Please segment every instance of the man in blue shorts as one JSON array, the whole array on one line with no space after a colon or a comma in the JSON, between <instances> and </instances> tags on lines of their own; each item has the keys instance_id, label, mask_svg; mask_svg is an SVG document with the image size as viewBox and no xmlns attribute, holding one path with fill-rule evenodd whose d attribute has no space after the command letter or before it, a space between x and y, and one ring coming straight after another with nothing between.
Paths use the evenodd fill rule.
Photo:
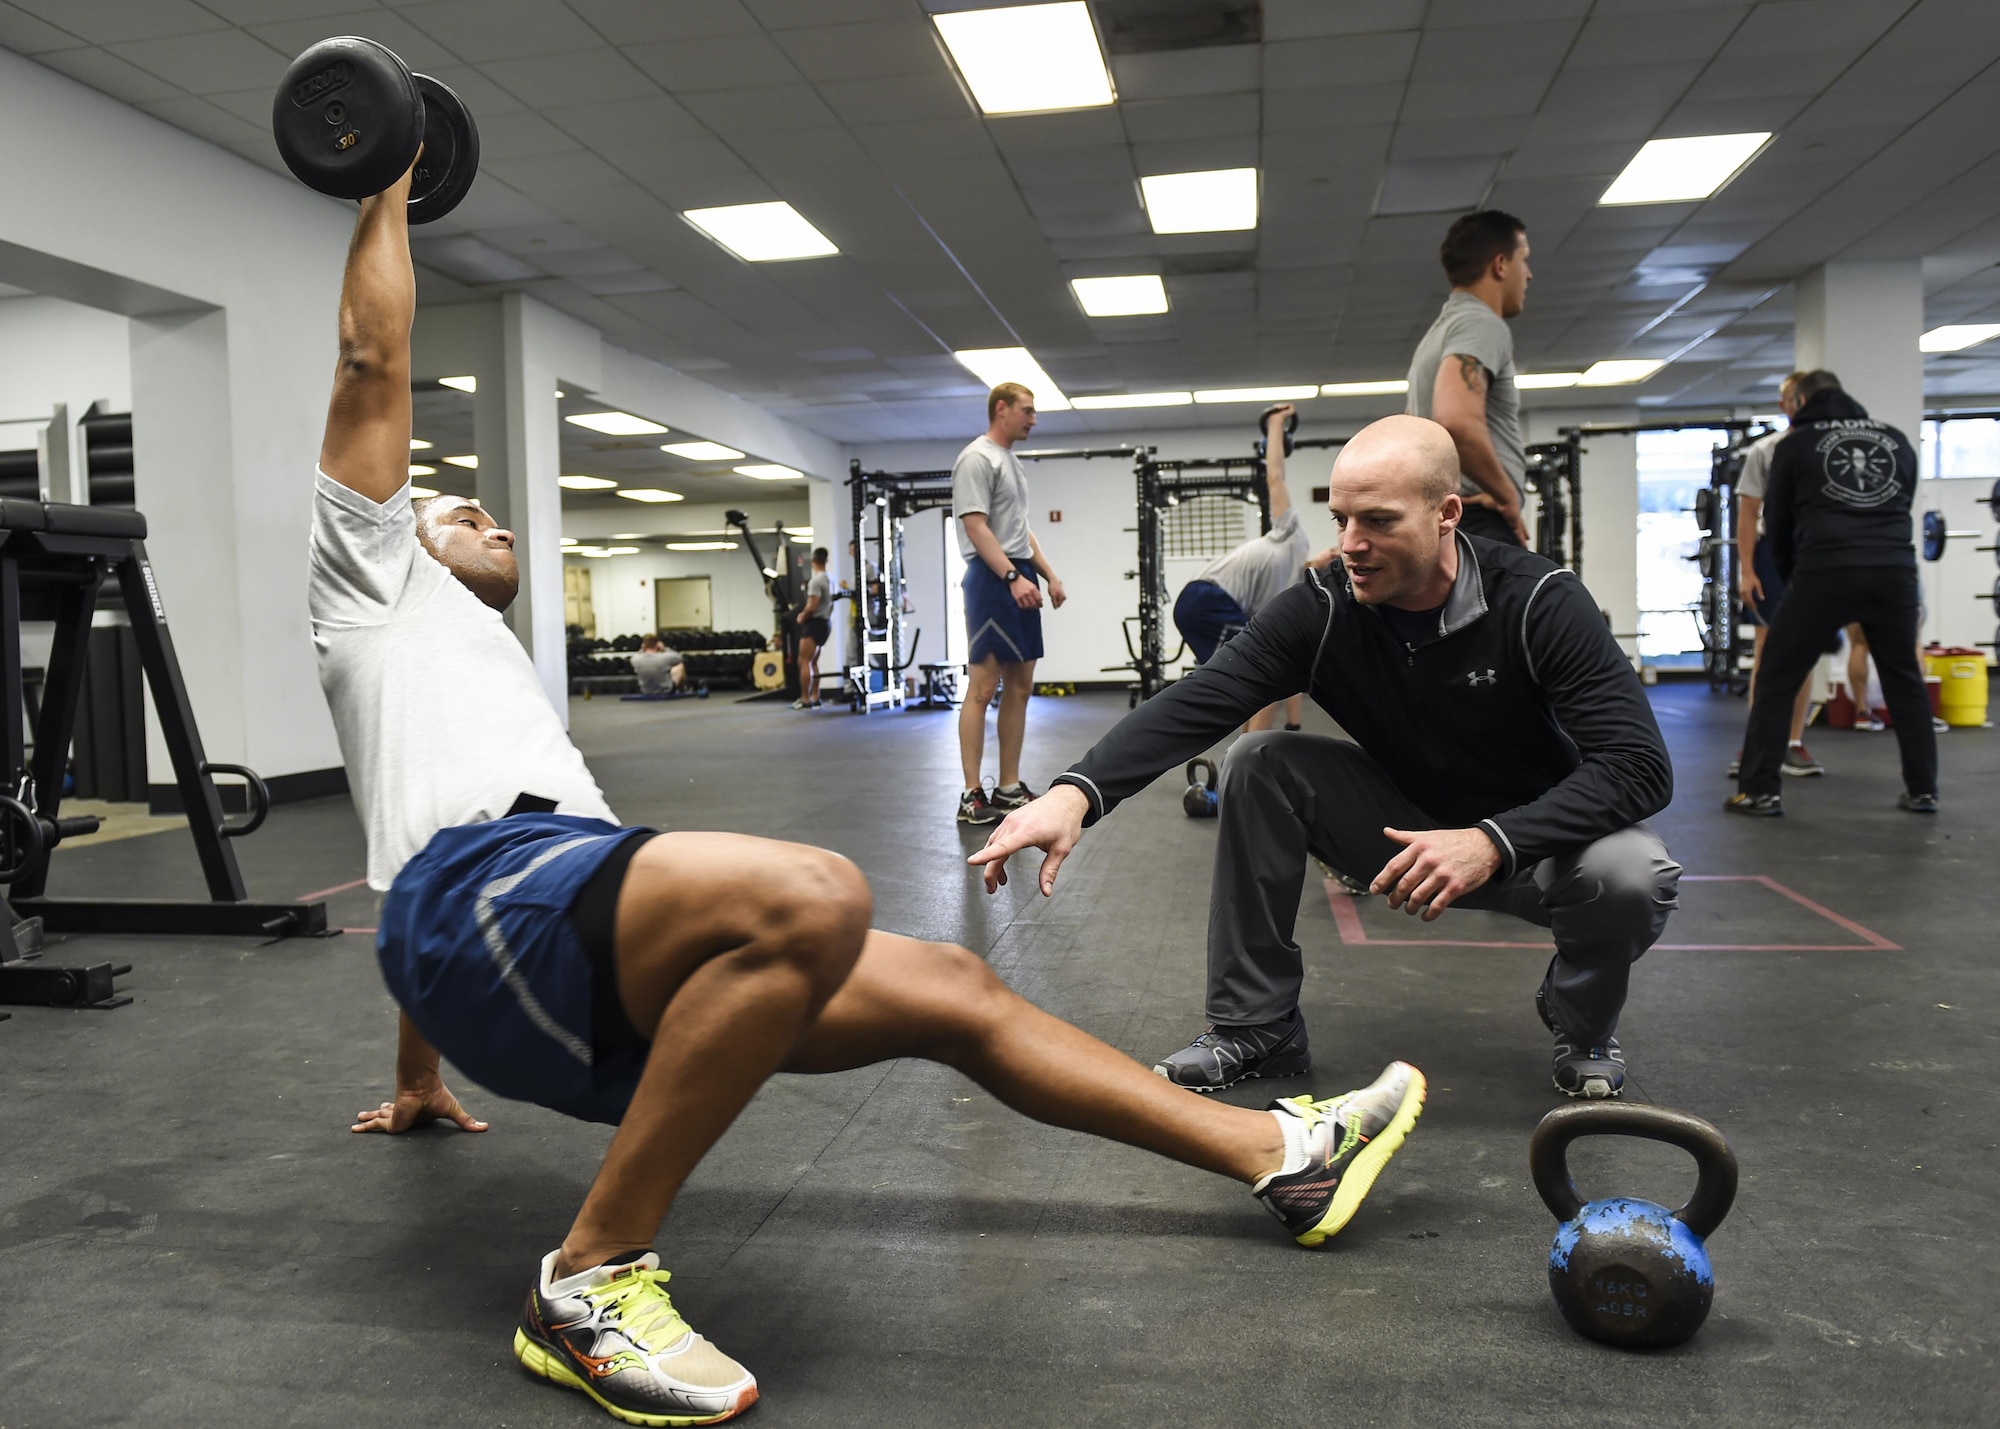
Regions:
<instances>
[{"instance_id":1,"label":"man in blue shorts","mask_svg":"<svg viewBox=\"0 0 2000 1429\"><path fill-rule=\"evenodd\" d=\"M960 550L968 565L961 583L969 642L967 691L960 711L960 746L965 788L958 805L958 823L993 824L1034 797L1019 774L1026 713L1036 663L1043 653L1040 617L1043 595L1038 581L1047 579L1049 601L1059 609L1067 597L1031 529L1027 478L1012 448L1033 430L1037 416L1032 392L1018 383L1001 383L988 395L989 430L963 448L953 467L952 511L960 526ZM997 689L1001 695L998 715L999 773L992 796L984 794L982 774L986 711Z\"/></svg>"},{"instance_id":2,"label":"man in blue shorts","mask_svg":"<svg viewBox=\"0 0 2000 1429\"><path fill-rule=\"evenodd\" d=\"M1269 496L1270 530L1243 542L1209 564L1179 594L1173 612L1174 622L1198 665L1208 663L1219 646L1243 630L1262 607L1301 576L1311 547L1287 488L1284 424L1297 410L1292 404L1278 404L1265 411L1265 481ZM1304 696L1295 693L1286 702L1286 730L1300 729ZM1275 704L1253 716L1244 727L1252 732L1273 728L1277 709Z\"/></svg>"},{"instance_id":3,"label":"man in blue shorts","mask_svg":"<svg viewBox=\"0 0 2000 1429\"><path fill-rule=\"evenodd\" d=\"M397 1133L436 1120L485 1131L441 1080L440 1056L491 1091L618 1128L576 1220L533 1277L512 1346L523 1366L634 1424L707 1424L737 1415L758 1398L755 1377L691 1329L669 1297L652 1241L684 1180L770 1074L832 1072L908 1056L955 1066L1011 1106L1042 1121L1122 1141L1246 1183L1301 1244L1317 1245L1345 1225L1422 1110L1422 1073L1396 1062L1370 1087L1332 1099L1288 1098L1263 1111L1206 1102L1019 998L971 952L869 929L870 890L851 862L817 848L745 836L620 827L501 614L519 586L512 536L475 503L452 495L411 502L407 479L415 286L405 218L409 176L362 205L341 294L339 362L316 481L308 592L320 672L367 838L369 885L384 892L377 951L386 984L401 1008L393 1098L360 1114L353 1131Z\"/></svg>"}]
</instances>

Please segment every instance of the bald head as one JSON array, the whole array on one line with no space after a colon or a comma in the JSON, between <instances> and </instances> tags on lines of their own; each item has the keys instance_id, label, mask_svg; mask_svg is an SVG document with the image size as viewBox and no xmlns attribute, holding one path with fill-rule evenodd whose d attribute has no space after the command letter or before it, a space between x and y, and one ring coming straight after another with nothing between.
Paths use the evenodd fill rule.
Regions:
<instances>
[{"instance_id":1,"label":"bald head","mask_svg":"<svg viewBox=\"0 0 2000 1429\"><path fill-rule=\"evenodd\" d=\"M1334 464L1335 477L1408 492L1420 498L1426 507L1434 508L1460 487L1459 461L1455 446L1444 426L1426 418L1398 414L1370 423L1344 444Z\"/></svg>"}]
</instances>

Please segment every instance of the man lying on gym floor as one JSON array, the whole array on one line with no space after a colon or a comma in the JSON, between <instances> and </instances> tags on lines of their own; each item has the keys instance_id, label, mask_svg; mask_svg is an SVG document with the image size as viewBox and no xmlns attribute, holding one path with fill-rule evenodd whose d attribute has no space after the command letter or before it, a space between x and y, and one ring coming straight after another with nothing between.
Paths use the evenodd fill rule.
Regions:
<instances>
[{"instance_id":1,"label":"man lying on gym floor","mask_svg":"<svg viewBox=\"0 0 2000 1429\"><path fill-rule=\"evenodd\" d=\"M1224 761L1208 937L1208 1029L1153 1070L1180 1085L1211 1092L1248 1077L1294 1076L1311 1065L1299 1000L1303 955L1293 936L1308 852L1341 871L1374 874L1370 890L1428 921L1453 904L1505 912L1553 930L1556 951L1535 1002L1554 1039L1554 1087L1572 1097L1616 1097L1625 1077L1616 1031L1633 963L1657 941L1675 904L1680 869L1645 820L1670 802L1671 764L1645 693L1582 582L1539 556L1461 532L1457 451L1444 428L1425 418L1393 416L1371 424L1344 446L1329 478L1339 563L1282 592L1210 660L1123 720L1037 800L1010 815L971 862L984 865L988 891L1005 882L1007 857L1030 846L1047 851L1039 879L1045 895L1082 832L1163 772L1206 750L1253 712L1303 687L1353 739L1269 731L1240 738Z\"/></svg>"},{"instance_id":2,"label":"man lying on gym floor","mask_svg":"<svg viewBox=\"0 0 2000 1429\"><path fill-rule=\"evenodd\" d=\"M338 364L316 486L309 593L321 675L368 840L369 884L384 891L377 956L401 1012L394 1099L361 1114L353 1130L396 1133L438 1119L483 1132L439 1077L440 1053L490 1091L619 1127L578 1215L531 1287L513 1345L522 1364L634 1424L710 1423L740 1412L757 1398L754 1377L691 1330L671 1303L652 1243L680 1185L773 1072L826 1073L911 1055L954 1066L1026 1116L1121 1141L1246 1183L1302 1244L1317 1245L1345 1225L1422 1110L1424 1078L1399 1062L1368 1088L1333 1099L1290 1098L1263 1112L1200 1099L1021 999L970 952L869 929L870 890L852 863L817 848L725 833L669 833L619 826L501 614L518 589L513 537L472 501L441 495L413 508L407 487L415 287L406 223L408 179L362 206L344 277Z\"/></svg>"}]
</instances>

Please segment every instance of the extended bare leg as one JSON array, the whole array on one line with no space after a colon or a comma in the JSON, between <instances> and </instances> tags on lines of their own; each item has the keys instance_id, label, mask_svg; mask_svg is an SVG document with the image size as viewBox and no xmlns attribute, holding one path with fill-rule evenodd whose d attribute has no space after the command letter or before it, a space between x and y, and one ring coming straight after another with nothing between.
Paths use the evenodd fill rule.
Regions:
<instances>
[{"instance_id":1,"label":"extended bare leg","mask_svg":"<svg viewBox=\"0 0 2000 1429\"><path fill-rule=\"evenodd\" d=\"M783 1070L810 1073L841 1071L908 1055L941 1062L966 1074L1010 1107L1036 1120L1129 1144L1248 1184L1281 1166L1286 1152L1275 1118L1176 1087L1144 1066L1019 997L979 958L965 949L871 930L853 971L801 1039Z\"/></svg>"}]
</instances>

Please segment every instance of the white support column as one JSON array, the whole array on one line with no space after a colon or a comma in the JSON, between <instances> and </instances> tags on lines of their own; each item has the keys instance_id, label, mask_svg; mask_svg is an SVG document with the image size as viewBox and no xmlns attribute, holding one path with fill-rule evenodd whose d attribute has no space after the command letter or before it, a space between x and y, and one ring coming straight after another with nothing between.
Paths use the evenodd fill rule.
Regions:
<instances>
[{"instance_id":1,"label":"white support column","mask_svg":"<svg viewBox=\"0 0 2000 1429\"><path fill-rule=\"evenodd\" d=\"M1831 261L1798 279L1795 296L1795 365L1799 370L1826 369L1838 375L1846 391L1867 408L1872 417L1898 427L1916 442L1923 411L1923 360L1917 344L1923 329L1924 294L1920 259Z\"/></svg>"},{"instance_id":2,"label":"white support column","mask_svg":"<svg viewBox=\"0 0 2000 1429\"><path fill-rule=\"evenodd\" d=\"M510 614L512 626L529 653L557 711L568 719L561 537L560 448L556 397L561 349L558 332L561 315L521 293L507 293L501 299L501 327L504 370L506 522L514 532L522 587Z\"/></svg>"},{"instance_id":3,"label":"white support column","mask_svg":"<svg viewBox=\"0 0 2000 1429\"><path fill-rule=\"evenodd\" d=\"M856 583L847 553L849 512L847 488L835 481L811 478L806 483L813 543L828 550L828 572L835 589ZM842 603L829 614L833 627L832 649L828 654L838 658L821 662L822 670L846 668L852 630L852 608Z\"/></svg>"}]
</instances>

